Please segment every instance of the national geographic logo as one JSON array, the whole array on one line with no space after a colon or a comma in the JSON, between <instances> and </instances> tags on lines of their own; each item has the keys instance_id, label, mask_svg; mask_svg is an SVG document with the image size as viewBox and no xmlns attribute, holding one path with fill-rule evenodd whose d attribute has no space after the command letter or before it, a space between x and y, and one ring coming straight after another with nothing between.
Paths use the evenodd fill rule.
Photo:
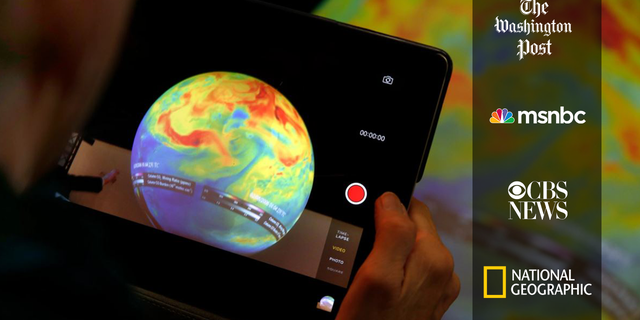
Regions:
<instances>
[{"instance_id":1,"label":"national geographic logo","mask_svg":"<svg viewBox=\"0 0 640 320\"><path fill-rule=\"evenodd\" d=\"M509 289L510 295L517 296L572 296L593 295L590 291L592 284L588 283L577 282L573 277L571 269L512 269L510 274L511 282ZM483 298L507 298L507 270L506 266L484 266L483 279Z\"/></svg>"}]
</instances>

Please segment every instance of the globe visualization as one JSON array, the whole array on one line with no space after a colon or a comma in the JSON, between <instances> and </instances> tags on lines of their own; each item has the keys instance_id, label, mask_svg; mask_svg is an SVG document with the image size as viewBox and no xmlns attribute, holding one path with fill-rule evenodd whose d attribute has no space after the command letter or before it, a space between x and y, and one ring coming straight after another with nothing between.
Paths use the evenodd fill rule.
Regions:
<instances>
[{"instance_id":1,"label":"globe visualization","mask_svg":"<svg viewBox=\"0 0 640 320\"><path fill-rule=\"evenodd\" d=\"M261 251L275 244L295 225L307 203L314 179L314 160L311 142L307 129L300 115L288 99L272 86L254 77L232 72L210 72L191 77L176 84L159 97L151 106L139 125L132 148L131 169L134 191L140 205L154 227L175 234L239 254L249 254Z\"/></svg>"}]
</instances>

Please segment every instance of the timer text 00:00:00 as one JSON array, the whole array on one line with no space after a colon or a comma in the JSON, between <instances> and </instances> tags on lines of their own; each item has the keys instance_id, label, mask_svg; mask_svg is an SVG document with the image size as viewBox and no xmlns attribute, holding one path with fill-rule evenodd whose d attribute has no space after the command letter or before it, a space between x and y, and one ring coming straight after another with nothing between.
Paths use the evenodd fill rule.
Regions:
<instances>
[{"instance_id":1,"label":"timer text 00:00:00","mask_svg":"<svg viewBox=\"0 0 640 320\"><path fill-rule=\"evenodd\" d=\"M366 137L383 142L385 141L385 136L363 130L360 130L360 135L364 137Z\"/></svg>"}]
</instances>

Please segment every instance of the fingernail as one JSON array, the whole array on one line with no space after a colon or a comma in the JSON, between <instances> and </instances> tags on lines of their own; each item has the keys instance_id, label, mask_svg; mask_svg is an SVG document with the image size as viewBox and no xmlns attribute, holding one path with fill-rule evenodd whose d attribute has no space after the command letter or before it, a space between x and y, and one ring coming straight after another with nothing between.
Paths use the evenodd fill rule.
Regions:
<instances>
[{"instance_id":1,"label":"fingernail","mask_svg":"<svg viewBox=\"0 0 640 320\"><path fill-rule=\"evenodd\" d=\"M403 205L395 194L391 192L387 192L382 195L382 204L384 209L388 210L403 211Z\"/></svg>"}]
</instances>

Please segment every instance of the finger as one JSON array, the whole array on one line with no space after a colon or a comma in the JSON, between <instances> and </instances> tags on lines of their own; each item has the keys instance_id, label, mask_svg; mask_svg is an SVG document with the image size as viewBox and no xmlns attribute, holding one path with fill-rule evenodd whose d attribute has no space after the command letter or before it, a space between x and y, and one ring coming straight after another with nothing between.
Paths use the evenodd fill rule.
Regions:
<instances>
[{"instance_id":1,"label":"finger","mask_svg":"<svg viewBox=\"0 0 640 320\"><path fill-rule=\"evenodd\" d=\"M432 217L430 210L424 203L413 197L409 209L409 216L411 220L415 223L418 229L418 232L422 231L427 232L436 236L440 240L434 223Z\"/></svg>"},{"instance_id":2,"label":"finger","mask_svg":"<svg viewBox=\"0 0 640 320\"><path fill-rule=\"evenodd\" d=\"M401 293L405 276L405 265L408 257L412 250L416 236L415 225L408 216L406 210L395 194L388 192L377 198L374 206L375 234L373 249L357 273L348 295L349 301L354 300L364 299L372 303L383 305L397 300Z\"/></svg>"},{"instance_id":3,"label":"finger","mask_svg":"<svg viewBox=\"0 0 640 320\"><path fill-rule=\"evenodd\" d=\"M441 243L437 237L430 233L418 229L414 248L407 259L405 267L406 287L402 289L409 292L416 291L427 291L432 290L439 295L430 297L437 302L440 297L439 290L445 287L452 276L454 265L453 259L447 248Z\"/></svg>"},{"instance_id":4,"label":"finger","mask_svg":"<svg viewBox=\"0 0 640 320\"><path fill-rule=\"evenodd\" d=\"M418 200L413 199L409 212L409 216L416 226L417 230L417 234L414 248L407 260L405 268L405 281L403 285L403 291L406 293L415 293L419 295L428 297L427 309L433 312L436 308L447 285L452 277L454 264L453 259L449 251L443 244L438 236L437 231L431 217L428 207Z\"/></svg>"},{"instance_id":5,"label":"finger","mask_svg":"<svg viewBox=\"0 0 640 320\"><path fill-rule=\"evenodd\" d=\"M387 263L395 264L397 266L403 267L412 249L415 242L416 232L416 227L407 214L406 210L396 195L388 191L378 198L375 203L375 221L376 235L373 249L370 255L372 259L380 259Z\"/></svg>"},{"instance_id":6,"label":"finger","mask_svg":"<svg viewBox=\"0 0 640 320\"><path fill-rule=\"evenodd\" d=\"M409 257L406 268L405 277L405 281L402 289L404 294L413 294L424 299L424 308L428 314L433 314L437 309L449 283L453 275L453 260L447 249L436 240L432 238L431 242L421 241L416 243L416 249Z\"/></svg>"},{"instance_id":7,"label":"finger","mask_svg":"<svg viewBox=\"0 0 640 320\"><path fill-rule=\"evenodd\" d=\"M457 298L459 294L460 290L460 281L458 276L455 272L447 286L443 295L433 314L433 319L441 319L446 312Z\"/></svg>"}]
</instances>

